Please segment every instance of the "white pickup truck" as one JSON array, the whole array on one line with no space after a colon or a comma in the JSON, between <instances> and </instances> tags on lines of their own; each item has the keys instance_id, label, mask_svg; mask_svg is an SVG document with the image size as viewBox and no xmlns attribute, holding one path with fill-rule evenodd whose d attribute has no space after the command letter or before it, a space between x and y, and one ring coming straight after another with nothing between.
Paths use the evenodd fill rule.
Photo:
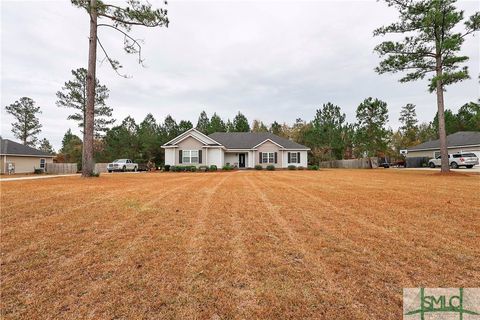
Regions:
<instances>
[{"instance_id":1,"label":"white pickup truck","mask_svg":"<svg viewBox=\"0 0 480 320\"><path fill-rule=\"evenodd\" d=\"M135 173L138 169L138 164L129 159L117 159L113 161L114 162L108 164L107 167L108 172L117 171L135 171Z\"/></svg>"}]
</instances>

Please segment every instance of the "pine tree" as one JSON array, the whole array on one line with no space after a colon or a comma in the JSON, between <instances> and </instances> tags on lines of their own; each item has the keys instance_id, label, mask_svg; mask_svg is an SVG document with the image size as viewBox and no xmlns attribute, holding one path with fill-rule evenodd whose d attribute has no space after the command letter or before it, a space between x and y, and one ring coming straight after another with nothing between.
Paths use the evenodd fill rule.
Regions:
<instances>
[{"instance_id":1,"label":"pine tree","mask_svg":"<svg viewBox=\"0 0 480 320\"><path fill-rule=\"evenodd\" d=\"M51 144L48 139L44 138L41 140L40 141L39 146L39 150L40 150L49 154L54 154L55 152Z\"/></svg>"},{"instance_id":2,"label":"pine tree","mask_svg":"<svg viewBox=\"0 0 480 320\"><path fill-rule=\"evenodd\" d=\"M16 121L12 123L12 132L17 139L21 140L24 145L31 146L35 146L38 140L37 136L41 131L42 126L39 121L37 114L41 114L40 107L36 106L34 100L27 97L23 97L6 107L5 108L7 113L12 115Z\"/></svg>"},{"instance_id":3,"label":"pine tree","mask_svg":"<svg viewBox=\"0 0 480 320\"><path fill-rule=\"evenodd\" d=\"M205 134L207 134L210 126L210 121L205 111L202 111L198 119L197 126L196 124L196 129Z\"/></svg>"},{"instance_id":4,"label":"pine tree","mask_svg":"<svg viewBox=\"0 0 480 320\"><path fill-rule=\"evenodd\" d=\"M76 112L73 114L69 115L67 119L76 121L82 130L85 126L85 118L87 102L86 85L87 87L87 70L84 68L80 68L72 71L73 79L64 83L64 87L62 87L62 91L58 91L56 95L58 99L56 105L59 107L73 108ZM96 78L95 85L94 125L95 136L98 137L107 131L109 126L113 124L115 120L111 119L113 109L105 104L109 96L109 89L105 86L100 84L99 80Z\"/></svg>"},{"instance_id":5,"label":"pine tree","mask_svg":"<svg viewBox=\"0 0 480 320\"><path fill-rule=\"evenodd\" d=\"M208 129L208 134L210 134L216 132L225 132L227 131L227 127L223 120L215 113L214 113L210 120L210 125Z\"/></svg>"},{"instance_id":6,"label":"pine tree","mask_svg":"<svg viewBox=\"0 0 480 320\"><path fill-rule=\"evenodd\" d=\"M129 54L134 54L138 55L138 62L142 64L143 60L141 55L142 49L141 42L129 35L133 26L158 27L168 27L169 21L167 15L167 11L163 9L153 9L149 2L143 3L139 0L129 0L126 7L122 7L116 4L110 4L104 1L98 0L71 0L72 4L87 11L90 24L89 49L87 80L87 104L85 116L84 139L84 151L82 161L83 165L82 174L83 177L91 177L94 173L94 121L95 89L97 50L97 42L111 66L119 75L119 69L122 67L118 61L111 58L97 35L97 28L102 27L118 31L123 37L123 43L125 52ZM104 19L111 23L104 23L98 24L98 18Z\"/></svg>"},{"instance_id":7,"label":"pine tree","mask_svg":"<svg viewBox=\"0 0 480 320\"><path fill-rule=\"evenodd\" d=\"M240 112L238 112L233 121L233 126L234 132L248 132L250 131L250 127L248 121L248 120L245 115L244 115Z\"/></svg>"}]
</instances>

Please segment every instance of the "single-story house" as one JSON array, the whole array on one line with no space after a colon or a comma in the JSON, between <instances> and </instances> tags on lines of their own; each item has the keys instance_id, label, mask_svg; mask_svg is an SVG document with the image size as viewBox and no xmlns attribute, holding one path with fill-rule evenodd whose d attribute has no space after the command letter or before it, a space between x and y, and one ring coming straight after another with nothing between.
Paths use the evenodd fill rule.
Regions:
<instances>
[{"instance_id":1,"label":"single-story house","mask_svg":"<svg viewBox=\"0 0 480 320\"><path fill-rule=\"evenodd\" d=\"M278 136L271 133L233 132L219 132L213 133L207 136L194 128L192 128L166 143L161 147L165 149L165 165L185 165L206 166L215 165L219 168L228 164L240 168L254 168L257 164L265 167L268 165L273 165L278 168L286 168L290 165L306 167L309 148L290 140Z\"/></svg>"},{"instance_id":2,"label":"single-story house","mask_svg":"<svg viewBox=\"0 0 480 320\"><path fill-rule=\"evenodd\" d=\"M45 152L36 149L10 140L0 138L0 155L1 159L0 164L0 171L2 174L6 174L10 172L15 173L33 173L35 169L45 169L47 163L53 163L54 156Z\"/></svg>"},{"instance_id":3,"label":"single-story house","mask_svg":"<svg viewBox=\"0 0 480 320\"><path fill-rule=\"evenodd\" d=\"M471 152L475 153L480 158L480 132L470 131L461 131L447 136L447 141L448 153L451 154L459 152ZM422 157L437 158L440 154L440 140L431 140L407 149L406 158Z\"/></svg>"}]
</instances>

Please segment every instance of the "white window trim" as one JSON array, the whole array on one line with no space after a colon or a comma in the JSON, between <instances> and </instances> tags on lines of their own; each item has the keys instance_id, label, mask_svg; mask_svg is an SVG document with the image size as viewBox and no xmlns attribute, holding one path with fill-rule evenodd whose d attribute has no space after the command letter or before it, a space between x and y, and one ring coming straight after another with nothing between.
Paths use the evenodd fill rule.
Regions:
<instances>
[{"instance_id":1,"label":"white window trim","mask_svg":"<svg viewBox=\"0 0 480 320\"><path fill-rule=\"evenodd\" d=\"M197 150L182 150L182 163L189 164L198 164L199 162L199 151ZM196 155L192 155L192 153L196 153ZM196 161L191 160L194 159L195 159L196 157Z\"/></svg>"},{"instance_id":2,"label":"white window trim","mask_svg":"<svg viewBox=\"0 0 480 320\"><path fill-rule=\"evenodd\" d=\"M45 158L41 158L40 161L40 169L45 169L46 167L46 160ZM42 159L43 161L43 167L42 164Z\"/></svg>"},{"instance_id":3,"label":"white window trim","mask_svg":"<svg viewBox=\"0 0 480 320\"><path fill-rule=\"evenodd\" d=\"M275 163L275 153L273 152L262 152L262 163L271 163L271 164ZM271 155L271 159L270 157Z\"/></svg>"},{"instance_id":4,"label":"white window trim","mask_svg":"<svg viewBox=\"0 0 480 320\"><path fill-rule=\"evenodd\" d=\"M297 152L289 152L290 154L290 162L288 163L296 163L294 164L298 163L298 161L297 156L298 156ZM295 161L293 161L293 156L295 157Z\"/></svg>"}]
</instances>

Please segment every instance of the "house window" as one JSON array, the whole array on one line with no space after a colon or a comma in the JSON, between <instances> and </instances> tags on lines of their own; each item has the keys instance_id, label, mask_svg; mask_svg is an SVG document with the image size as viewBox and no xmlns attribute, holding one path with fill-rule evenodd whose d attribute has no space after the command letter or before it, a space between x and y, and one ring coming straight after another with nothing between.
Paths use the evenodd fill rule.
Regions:
<instances>
[{"instance_id":1,"label":"house window","mask_svg":"<svg viewBox=\"0 0 480 320\"><path fill-rule=\"evenodd\" d=\"M290 155L290 163L298 163L297 154L296 152L291 152Z\"/></svg>"},{"instance_id":2,"label":"house window","mask_svg":"<svg viewBox=\"0 0 480 320\"><path fill-rule=\"evenodd\" d=\"M40 169L45 169L46 159L40 159Z\"/></svg>"},{"instance_id":3,"label":"house window","mask_svg":"<svg viewBox=\"0 0 480 320\"><path fill-rule=\"evenodd\" d=\"M199 161L198 150L183 150L182 153L182 162L185 163L198 163Z\"/></svg>"},{"instance_id":4,"label":"house window","mask_svg":"<svg viewBox=\"0 0 480 320\"><path fill-rule=\"evenodd\" d=\"M441 151L435 151L434 153L434 157L435 159L439 157L441 153L439 152Z\"/></svg>"},{"instance_id":5,"label":"house window","mask_svg":"<svg viewBox=\"0 0 480 320\"><path fill-rule=\"evenodd\" d=\"M265 152L263 153L262 154L262 163L274 163L274 152Z\"/></svg>"}]
</instances>

